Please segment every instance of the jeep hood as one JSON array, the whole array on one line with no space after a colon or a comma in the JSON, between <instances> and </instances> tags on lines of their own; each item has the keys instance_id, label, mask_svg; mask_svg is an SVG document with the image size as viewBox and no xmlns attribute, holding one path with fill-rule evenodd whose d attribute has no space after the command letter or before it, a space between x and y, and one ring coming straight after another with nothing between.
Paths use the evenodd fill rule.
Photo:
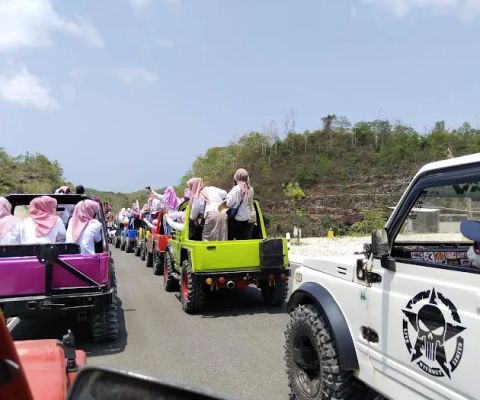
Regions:
<instances>
[{"instance_id":1,"label":"jeep hood","mask_svg":"<svg viewBox=\"0 0 480 400\"><path fill-rule=\"evenodd\" d=\"M304 257L302 261L302 266L310 268L345 280L353 282L357 259L362 258L362 255L351 255L339 256L306 257Z\"/></svg>"}]
</instances>

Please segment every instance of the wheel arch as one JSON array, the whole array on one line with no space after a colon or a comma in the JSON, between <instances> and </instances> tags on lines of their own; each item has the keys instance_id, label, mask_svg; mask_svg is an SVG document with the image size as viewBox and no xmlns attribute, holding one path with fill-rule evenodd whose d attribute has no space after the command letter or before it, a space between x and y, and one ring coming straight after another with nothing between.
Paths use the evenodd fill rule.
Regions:
<instances>
[{"instance_id":1,"label":"wheel arch","mask_svg":"<svg viewBox=\"0 0 480 400\"><path fill-rule=\"evenodd\" d=\"M359 369L358 358L351 333L345 318L339 306L327 289L317 283L312 282L308 282L301 285L291 296L288 302L287 309L289 313L296 307L303 304L315 304L321 309L327 320L330 326L331 330L338 354L340 366L344 371L350 371Z\"/></svg>"}]
</instances>

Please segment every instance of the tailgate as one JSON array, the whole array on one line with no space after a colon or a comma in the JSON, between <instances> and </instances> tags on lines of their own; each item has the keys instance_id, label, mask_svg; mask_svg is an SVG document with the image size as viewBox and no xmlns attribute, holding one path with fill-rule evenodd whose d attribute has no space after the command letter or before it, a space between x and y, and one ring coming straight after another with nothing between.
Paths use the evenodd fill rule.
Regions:
<instances>
[{"instance_id":1,"label":"tailgate","mask_svg":"<svg viewBox=\"0 0 480 400\"><path fill-rule=\"evenodd\" d=\"M265 242L271 243L273 240L259 240L249 240L227 241L203 243L201 253L201 260L194 260L194 264L200 268L195 268L195 272L210 271L257 270L263 267L267 268L287 266L288 262L287 247L284 241L279 242L279 247L273 257L268 260L260 255L264 253L261 249ZM272 265L272 260L276 260Z\"/></svg>"},{"instance_id":2,"label":"tailgate","mask_svg":"<svg viewBox=\"0 0 480 400\"><path fill-rule=\"evenodd\" d=\"M46 279L45 266L38 261L36 257L14 257L9 258L0 259L0 298L5 297L13 297L45 294L46 286ZM58 257L99 284L105 284L108 280L109 255L105 253L104 254L86 255L65 255ZM52 289L80 287L88 287L89 285L56 263L52 268Z\"/></svg>"}]
</instances>

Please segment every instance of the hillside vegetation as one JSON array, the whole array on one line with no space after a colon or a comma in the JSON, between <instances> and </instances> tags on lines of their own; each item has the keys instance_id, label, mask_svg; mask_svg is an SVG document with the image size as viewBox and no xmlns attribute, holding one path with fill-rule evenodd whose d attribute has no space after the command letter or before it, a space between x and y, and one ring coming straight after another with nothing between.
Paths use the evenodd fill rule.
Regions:
<instances>
[{"instance_id":1,"label":"hillside vegetation","mask_svg":"<svg viewBox=\"0 0 480 400\"><path fill-rule=\"evenodd\" d=\"M324 235L330 227L337 233L368 234L371 228L382 224L389 206L394 206L411 178L420 167L427 162L471 153L480 152L480 131L466 123L457 129L447 129L444 122L437 122L431 131L421 134L408 126L383 120L359 122L352 126L346 118L330 115L323 118L324 125L321 129L300 133L294 132L294 121L290 120L281 139L277 130L271 127L264 132L251 132L226 146L209 148L204 155L196 159L177 187L178 193L182 193L188 178L194 176L202 176L206 183L228 189L232 186L233 174L237 168L242 167L249 171L256 196L261 202L270 234L279 235L292 230L294 224L302 227L304 235ZM63 171L58 162L49 160L41 154L29 154L13 157L0 148L0 194L28 192L51 192L62 184L75 185L64 180ZM109 201L115 210L130 206L136 198L142 203L146 200L147 192L143 190L132 193L108 192L87 188L87 194L100 197L102 201Z\"/></svg>"}]
</instances>

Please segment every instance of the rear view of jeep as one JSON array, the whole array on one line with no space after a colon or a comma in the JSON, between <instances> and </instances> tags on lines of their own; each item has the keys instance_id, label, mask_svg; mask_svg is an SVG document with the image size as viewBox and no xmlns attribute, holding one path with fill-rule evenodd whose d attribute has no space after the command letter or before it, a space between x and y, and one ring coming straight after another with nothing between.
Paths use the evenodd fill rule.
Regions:
<instances>
[{"instance_id":1,"label":"rear view of jeep","mask_svg":"<svg viewBox=\"0 0 480 400\"><path fill-rule=\"evenodd\" d=\"M81 254L79 246L74 243L34 244L6 245L0 246L0 306L6 317L15 317L25 318L32 317L73 315L80 321L88 321L93 341L112 340L117 338L117 308L116 285L113 262L108 251L107 236L102 209L96 217L103 224L102 241L95 243L95 254ZM19 220L28 217L28 206L31 200L40 195L23 194L6 196L12 206L12 212ZM63 212L66 206L74 206L80 201L89 198L81 195L48 195L58 200L57 214Z\"/></svg>"}]
</instances>

